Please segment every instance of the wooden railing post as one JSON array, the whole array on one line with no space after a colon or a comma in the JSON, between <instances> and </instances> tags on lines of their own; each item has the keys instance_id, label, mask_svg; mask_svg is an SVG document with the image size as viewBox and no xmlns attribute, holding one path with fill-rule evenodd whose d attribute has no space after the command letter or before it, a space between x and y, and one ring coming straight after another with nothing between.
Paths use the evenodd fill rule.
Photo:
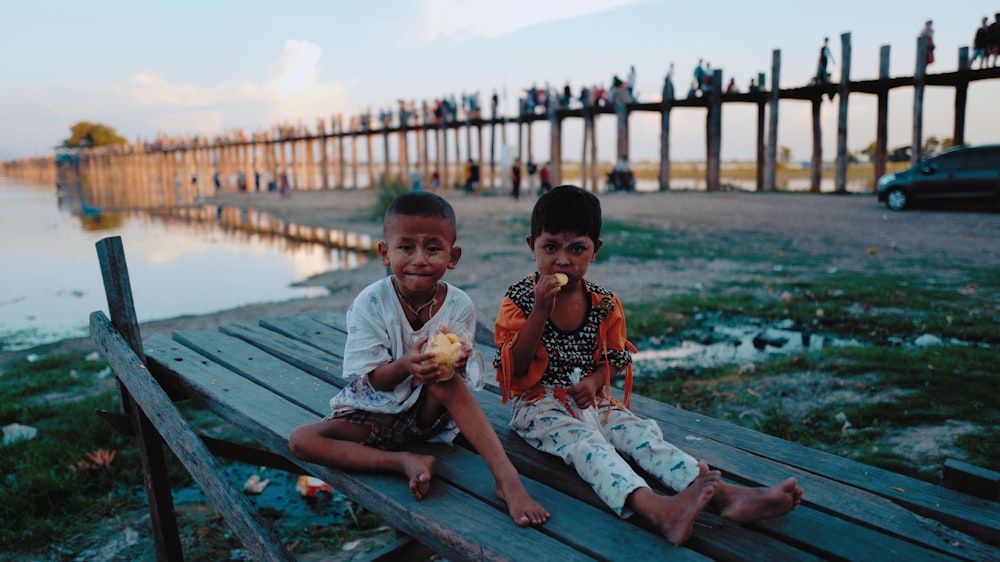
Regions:
<instances>
[{"instance_id":1,"label":"wooden railing post","mask_svg":"<svg viewBox=\"0 0 1000 562\"><path fill-rule=\"evenodd\" d=\"M777 134L778 124L778 110L780 91L779 81L781 56L780 50L774 49L772 57L771 89L769 93L769 122L768 141L763 189L773 191L776 185L775 176L778 145L777 147L778 138Z\"/></svg>"},{"instance_id":2,"label":"wooden railing post","mask_svg":"<svg viewBox=\"0 0 1000 562\"><path fill-rule=\"evenodd\" d=\"M123 410L130 417L140 456L157 556L159 560L182 560L183 556L166 467L162 440L148 418L134 402L128 390L119 382L119 389ZM131 288L121 238L116 236L100 240L96 246L112 325L125 339L140 361L145 361L141 336L135 313Z\"/></svg>"},{"instance_id":3,"label":"wooden railing post","mask_svg":"<svg viewBox=\"0 0 1000 562\"><path fill-rule=\"evenodd\" d=\"M837 146L837 167L835 179L835 192L840 193L846 193L846 183L848 159L847 138L848 114L848 98L850 90L850 76L852 52L850 32L841 33L842 47L842 53L841 78L838 90L839 104Z\"/></svg>"}]
</instances>

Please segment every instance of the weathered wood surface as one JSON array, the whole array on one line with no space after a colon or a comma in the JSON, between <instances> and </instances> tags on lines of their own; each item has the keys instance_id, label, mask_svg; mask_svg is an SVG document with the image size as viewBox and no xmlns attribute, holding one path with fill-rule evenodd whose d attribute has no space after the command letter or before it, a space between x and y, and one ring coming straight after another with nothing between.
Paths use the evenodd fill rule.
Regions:
<instances>
[{"instance_id":1,"label":"weathered wood surface","mask_svg":"<svg viewBox=\"0 0 1000 562\"><path fill-rule=\"evenodd\" d=\"M342 314L318 313L262 320L260 325L228 324L216 332L175 332L172 339L156 335L144 343L150 369L163 386L183 392L235 425L269 449L284 456L450 559L533 560L703 558L753 560L796 559L941 559L994 560L1000 558L1000 504L921 482L636 396L632 407L638 414L656 419L669 439L721 471L728 480L747 485L772 485L794 474L807 491L802 507L787 516L741 527L708 512L700 517L693 536L684 548L675 548L638 522L621 520L605 508L593 492L561 460L536 452L508 429L509 414L491 385L476 396L530 490L554 515L543 529L514 528L493 491L493 481L480 457L461 443L457 447L425 446L439 458L439 471L429 498L413 501L401 476L346 473L296 461L287 451L287 438L295 426L327 414L329 399L345 381L340 378L341 356L346 330ZM492 358L489 346L480 348L488 365Z\"/></svg>"}]
</instances>

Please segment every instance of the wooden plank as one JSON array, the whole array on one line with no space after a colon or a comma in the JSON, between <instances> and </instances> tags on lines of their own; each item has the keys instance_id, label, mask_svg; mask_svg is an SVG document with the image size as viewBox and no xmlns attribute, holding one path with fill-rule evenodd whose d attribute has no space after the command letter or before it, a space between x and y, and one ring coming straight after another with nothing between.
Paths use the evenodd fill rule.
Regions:
<instances>
[{"instance_id":1,"label":"wooden plank","mask_svg":"<svg viewBox=\"0 0 1000 562\"><path fill-rule=\"evenodd\" d=\"M585 560L589 558L537 530L514 527L505 511L496 509L455 488L442 478L437 480L426 498L419 502L412 500L403 477L393 474L348 473L297 461L298 465L327 482L366 508L383 516L393 525L452 559L518 560L523 553L520 545L532 543L532 557L541 560ZM274 394L265 387L248 384L243 376L213 362L206 362L200 354L157 335L146 341L146 348L151 367L160 377L174 379L176 385L185 389L192 398L247 432L250 436L276 452L290 456L287 450L287 439L294 427L315 420L316 413ZM487 537L496 537L496 530L509 528L516 541L489 541ZM239 385L247 387L244 391L232 392Z\"/></svg>"},{"instance_id":2,"label":"wooden plank","mask_svg":"<svg viewBox=\"0 0 1000 562\"><path fill-rule=\"evenodd\" d=\"M531 480L525 480L525 485L531 495L551 512L552 518L541 530L547 534L558 537L575 548L597 559L622 561L671 559L684 560L705 560L704 556L685 548L674 548L662 538L627 522L608 512L571 498L547 486ZM491 478L483 478L484 471L489 471L481 458L454 447L445 451L418 446L417 451L433 454L446 462L439 463L438 475L453 483L464 491L500 509L505 509L503 503L495 495L495 487ZM580 532L583 529L601 529L596 533Z\"/></svg>"},{"instance_id":3,"label":"wooden plank","mask_svg":"<svg viewBox=\"0 0 1000 562\"><path fill-rule=\"evenodd\" d=\"M296 367L279 359L244 341L218 332L204 331L174 331L173 338L176 342L193 350L221 366L241 374L247 380L231 384L226 388L230 392L251 392L250 383L267 388L274 394L319 414L327 409L329 400L339 389L330 383L320 380ZM300 393L294 392L300 387L305 390Z\"/></svg>"},{"instance_id":4,"label":"wooden plank","mask_svg":"<svg viewBox=\"0 0 1000 562\"><path fill-rule=\"evenodd\" d=\"M346 330L340 330L320 321L315 317L307 315L298 315L274 318L266 318L259 321L260 326L308 344L323 351L342 357L346 339Z\"/></svg>"},{"instance_id":5,"label":"wooden plank","mask_svg":"<svg viewBox=\"0 0 1000 562\"><path fill-rule=\"evenodd\" d=\"M244 495L234 489L218 463L186 422L183 417L126 342L102 312L96 312L91 315L91 335L118 376L169 446L241 541L253 558L259 560L294 560L273 529L256 511Z\"/></svg>"},{"instance_id":6,"label":"wooden plank","mask_svg":"<svg viewBox=\"0 0 1000 562\"><path fill-rule=\"evenodd\" d=\"M565 480L576 485L561 487L565 493L586 499L593 506L605 508L600 501L575 473L554 457L542 454L528 446L508 429L509 413L498 402L495 395L478 395L480 403L508 450L508 454L519 468L528 467L528 471L525 475L551 484L553 480ZM825 554L835 553L850 558L857 558L859 554L877 545L882 552L892 551L901 555L926 557L931 556L926 551L880 533L861 528L854 528L855 540L849 544L844 544L834 535L826 535L814 549ZM831 527L850 528L847 524L830 517L813 513L811 523L805 534L815 534L816 529ZM716 555L732 553L720 546L726 543L717 536L711 540L704 540L704 548ZM773 481L777 482L787 477L787 470L780 468L771 471ZM737 552L746 545L746 538L731 540L733 550ZM701 525L719 527L726 524L719 517ZM803 526L805 509L796 512L795 519L799 527ZM787 555L781 552L771 552L766 548L757 548L758 552L767 553L765 557ZM771 534L789 536L794 533L783 532L771 528ZM768 522L762 525L773 527L781 523ZM855 493L863 499L868 496ZM301 365L308 372L310 367ZM818 488L820 479L815 478Z\"/></svg>"},{"instance_id":7,"label":"wooden plank","mask_svg":"<svg viewBox=\"0 0 1000 562\"><path fill-rule=\"evenodd\" d=\"M982 498L993 500L1000 499L1000 473L995 471L973 465L951 458L945 460L943 471L943 485L948 488Z\"/></svg>"},{"instance_id":8,"label":"wooden plank","mask_svg":"<svg viewBox=\"0 0 1000 562\"><path fill-rule=\"evenodd\" d=\"M143 478L154 536L154 542L158 558L162 560L181 560L183 555L163 449L161 440L147 416L136 405L132 396L118 376L118 386L122 409L130 418L143 472ZM121 236L101 239L96 245L112 325L128 344L138 361L144 361L139 325L135 313L130 281Z\"/></svg>"},{"instance_id":9,"label":"wooden plank","mask_svg":"<svg viewBox=\"0 0 1000 562\"><path fill-rule=\"evenodd\" d=\"M305 343L301 340L288 335L288 331L274 331L258 326L241 323L224 324L218 329L224 334L235 337L259 347L275 357L301 368L307 364L311 369L310 373L341 388L345 384L341 376L342 368L342 346L337 354L326 352L316 346Z\"/></svg>"},{"instance_id":10,"label":"wooden plank","mask_svg":"<svg viewBox=\"0 0 1000 562\"><path fill-rule=\"evenodd\" d=\"M997 544L1000 539L1000 506L995 502L969 497L938 486L797 444L709 417L682 410L639 396L633 396L632 405L636 413L669 424L694 436L716 441L786 465L864 490L886 498L902 506L992 544Z\"/></svg>"}]
</instances>

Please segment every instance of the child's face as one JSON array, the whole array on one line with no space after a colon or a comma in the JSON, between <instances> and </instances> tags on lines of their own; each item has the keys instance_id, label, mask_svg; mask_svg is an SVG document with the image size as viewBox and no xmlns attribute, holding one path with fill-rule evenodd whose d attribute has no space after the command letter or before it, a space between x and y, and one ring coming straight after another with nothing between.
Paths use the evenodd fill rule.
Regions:
<instances>
[{"instance_id":1,"label":"child's face","mask_svg":"<svg viewBox=\"0 0 1000 562\"><path fill-rule=\"evenodd\" d=\"M585 275L590 265L594 260L603 241L599 240L595 243L590 237L584 234L569 232L553 234L545 230L536 238L528 237L527 241L539 273L543 274L564 273L570 278L567 287L575 286Z\"/></svg>"},{"instance_id":2,"label":"child's face","mask_svg":"<svg viewBox=\"0 0 1000 562\"><path fill-rule=\"evenodd\" d=\"M379 252L383 265L389 266L396 277L401 290L409 294L427 292L436 287L436 283L443 277L447 269L454 269L461 255L461 249L454 245L455 231L450 221L445 218L397 215L389 217L385 227L385 240L379 243Z\"/></svg>"}]
</instances>

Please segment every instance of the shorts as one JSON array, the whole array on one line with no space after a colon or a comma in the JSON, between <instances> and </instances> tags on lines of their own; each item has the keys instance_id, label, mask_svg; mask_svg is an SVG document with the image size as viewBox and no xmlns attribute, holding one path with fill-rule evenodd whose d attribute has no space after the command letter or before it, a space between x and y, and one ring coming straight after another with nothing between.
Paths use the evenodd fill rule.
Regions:
<instances>
[{"instance_id":1,"label":"shorts","mask_svg":"<svg viewBox=\"0 0 1000 562\"><path fill-rule=\"evenodd\" d=\"M328 415L324 420L341 420L356 424L368 426L371 433L361 444L385 450L399 449L411 443L424 442L449 429L453 418L445 409L429 428L422 428L418 425L417 414L421 409L425 400L425 390L422 390L420 396L414 406L406 411L398 413L385 413L360 410L350 410Z\"/></svg>"}]
</instances>

